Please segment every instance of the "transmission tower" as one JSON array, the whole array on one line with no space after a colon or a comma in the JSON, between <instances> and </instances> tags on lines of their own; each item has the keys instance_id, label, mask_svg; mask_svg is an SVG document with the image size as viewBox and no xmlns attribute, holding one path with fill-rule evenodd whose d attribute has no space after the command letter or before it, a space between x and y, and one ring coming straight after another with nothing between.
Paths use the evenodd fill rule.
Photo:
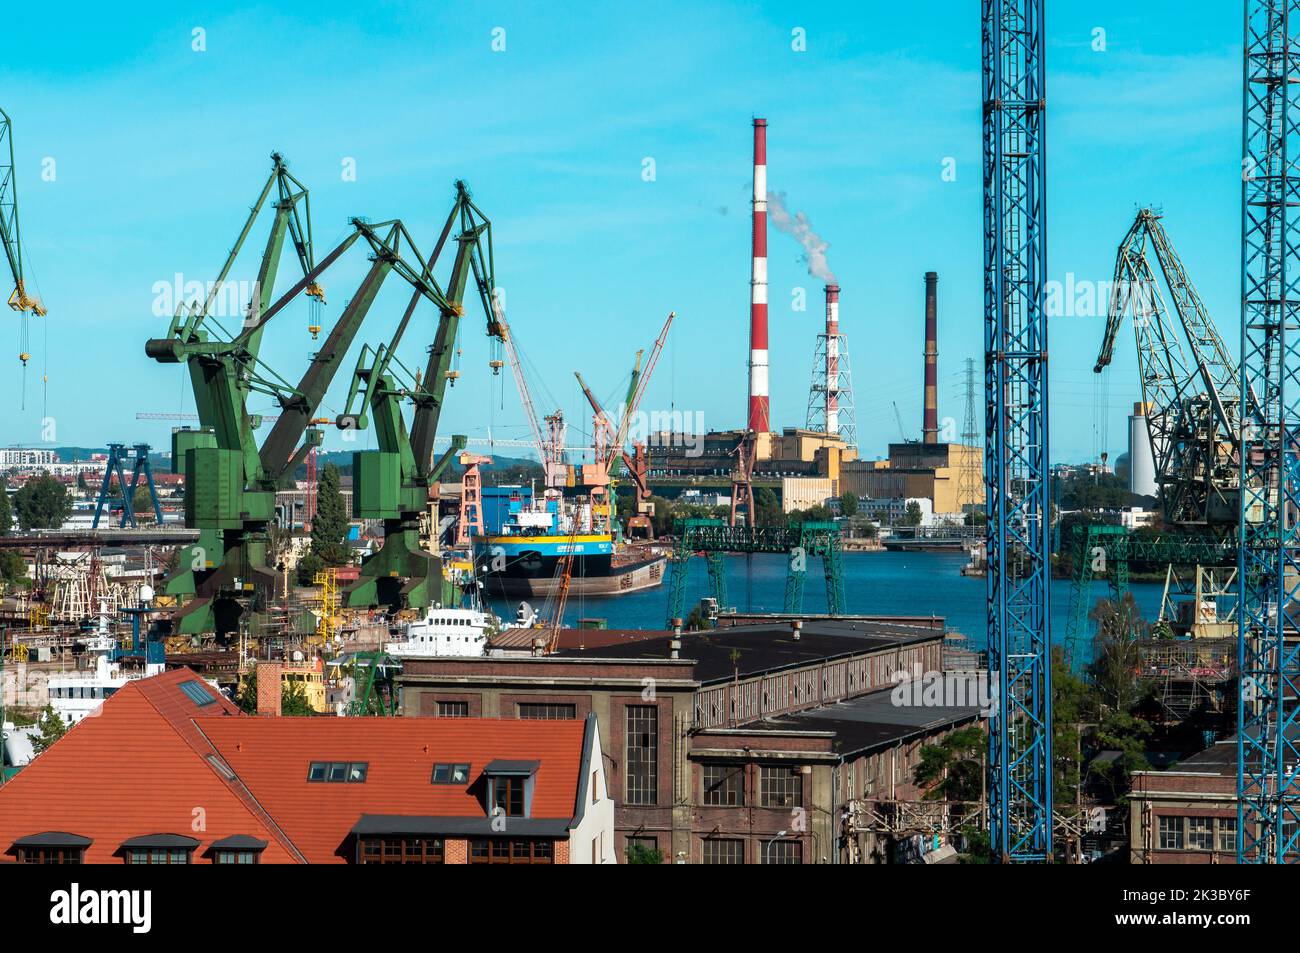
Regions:
<instances>
[{"instance_id":1,"label":"transmission tower","mask_svg":"<svg viewBox=\"0 0 1300 953\"><path fill-rule=\"evenodd\" d=\"M814 431L841 436L847 446L856 446L856 425L847 340L839 331L839 285L830 284L825 287L826 303L825 331L817 336L805 428Z\"/></svg>"},{"instance_id":2,"label":"transmission tower","mask_svg":"<svg viewBox=\"0 0 1300 953\"><path fill-rule=\"evenodd\" d=\"M1043 289L1045 276L1044 0L982 0L985 299L988 648L989 671L1000 700L990 724L989 790L990 833L994 855L1002 862L1050 861L1052 854L1052 790L1048 546L1047 347Z\"/></svg>"},{"instance_id":3,"label":"transmission tower","mask_svg":"<svg viewBox=\"0 0 1300 953\"><path fill-rule=\"evenodd\" d=\"M1300 452L1297 448L1300 414L1300 288L1300 217L1291 213L1300 184L1300 104L1295 98L1300 22L1293 0L1246 0L1244 47L1241 393L1255 393L1255 406L1243 401L1239 577L1243 582L1238 611L1239 634L1238 859L1244 863L1293 863L1300 859L1300 778L1295 721L1300 711L1300 643L1283 636L1300 628L1300 528L1293 515L1300 502Z\"/></svg>"}]
</instances>

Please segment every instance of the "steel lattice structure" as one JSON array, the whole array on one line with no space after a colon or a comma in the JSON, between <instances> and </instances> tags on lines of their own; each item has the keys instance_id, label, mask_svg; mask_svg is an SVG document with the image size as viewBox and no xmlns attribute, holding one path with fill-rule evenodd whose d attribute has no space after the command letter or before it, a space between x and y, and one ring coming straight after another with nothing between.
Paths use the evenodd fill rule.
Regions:
<instances>
[{"instance_id":1,"label":"steel lattice structure","mask_svg":"<svg viewBox=\"0 0 1300 953\"><path fill-rule=\"evenodd\" d=\"M1300 625L1300 526L1300 379L1300 313L1300 218L1292 211L1300 200L1300 20L1300 0L1246 0L1244 49L1241 390L1254 393L1257 403L1244 418L1241 475L1239 646L1240 680L1238 754L1239 832L1238 859L1247 863L1285 863L1300 860L1300 754L1297 750L1295 721L1300 702L1300 662L1295 634Z\"/></svg>"},{"instance_id":2,"label":"steel lattice structure","mask_svg":"<svg viewBox=\"0 0 1300 953\"><path fill-rule=\"evenodd\" d=\"M989 789L993 853L1004 862L1050 861L1052 857L1052 809L1050 655L1048 627L1049 557L1047 330L1044 307L1045 253L1044 59L1043 0L982 0L983 104L986 444L989 667L1001 699L990 726Z\"/></svg>"}]
</instances>

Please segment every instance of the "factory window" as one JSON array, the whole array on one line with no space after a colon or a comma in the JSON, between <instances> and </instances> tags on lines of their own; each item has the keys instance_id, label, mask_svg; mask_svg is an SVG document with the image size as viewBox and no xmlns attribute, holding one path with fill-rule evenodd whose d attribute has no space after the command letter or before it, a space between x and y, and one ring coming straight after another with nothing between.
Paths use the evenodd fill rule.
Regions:
<instances>
[{"instance_id":1,"label":"factory window","mask_svg":"<svg viewBox=\"0 0 1300 953\"><path fill-rule=\"evenodd\" d=\"M218 864L259 864L260 851L248 850L222 850L214 852L213 863Z\"/></svg>"},{"instance_id":2,"label":"factory window","mask_svg":"<svg viewBox=\"0 0 1300 953\"><path fill-rule=\"evenodd\" d=\"M501 776L492 779L494 806L502 811L508 817L525 817L524 797L525 777Z\"/></svg>"},{"instance_id":3,"label":"factory window","mask_svg":"<svg viewBox=\"0 0 1300 953\"><path fill-rule=\"evenodd\" d=\"M469 844L469 864L554 864L554 842L549 840L491 838L472 839Z\"/></svg>"},{"instance_id":4,"label":"factory window","mask_svg":"<svg viewBox=\"0 0 1300 953\"><path fill-rule=\"evenodd\" d=\"M743 806L743 783L744 771L743 766L716 764L704 764L703 769L704 803L711 806Z\"/></svg>"},{"instance_id":5,"label":"factory window","mask_svg":"<svg viewBox=\"0 0 1300 953\"><path fill-rule=\"evenodd\" d=\"M743 864L744 842L738 839L722 839L711 838L703 840L703 864Z\"/></svg>"},{"instance_id":6,"label":"factory window","mask_svg":"<svg viewBox=\"0 0 1300 953\"><path fill-rule=\"evenodd\" d=\"M519 703L517 707L518 718L526 720L576 720L576 704Z\"/></svg>"},{"instance_id":7,"label":"factory window","mask_svg":"<svg viewBox=\"0 0 1300 953\"><path fill-rule=\"evenodd\" d=\"M626 778L625 803L636 805L652 805L657 803L657 770L658 750L657 727L657 706L628 706L626 713Z\"/></svg>"},{"instance_id":8,"label":"factory window","mask_svg":"<svg viewBox=\"0 0 1300 953\"><path fill-rule=\"evenodd\" d=\"M434 765L431 780L432 784L467 784L469 779L470 764L459 764L441 763Z\"/></svg>"},{"instance_id":9,"label":"factory window","mask_svg":"<svg viewBox=\"0 0 1300 953\"><path fill-rule=\"evenodd\" d=\"M191 863L191 853L190 849L142 848L134 848L126 851L126 863L131 864L160 865L178 864L182 865Z\"/></svg>"},{"instance_id":10,"label":"factory window","mask_svg":"<svg viewBox=\"0 0 1300 953\"><path fill-rule=\"evenodd\" d=\"M765 807L794 807L802 805L802 780L798 767L782 766L760 766L760 804Z\"/></svg>"},{"instance_id":11,"label":"factory window","mask_svg":"<svg viewBox=\"0 0 1300 953\"><path fill-rule=\"evenodd\" d=\"M365 783L368 772L368 763L356 762L312 762L309 767L308 781L313 782L342 783Z\"/></svg>"},{"instance_id":12,"label":"factory window","mask_svg":"<svg viewBox=\"0 0 1300 953\"><path fill-rule=\"evenodd\" d=\"M801 845L798 841L786 841L778 840L764 844L761 863L768 864L802 864Z\"/></svg>"},{"instance_id":13,"label":"factory window","mask_svg":"<svg viewBox=\"0 0 1300 953\"><path fill-rule=\"evenodd\" d=\"M468 718L470 714L469 709L469 703L466 701L443 701L439 700L436 704L436 709L435 716L446 718Z\"/></svg>"},{"instance_id":14,"label":"factory window","mask_svg":"<svg viewBox=\"0 0 1300 953\"><path fill-rule=\"evenodd\" d=\"M17 848L17 863L22 864L82 864L84 860L84 847L73 846L43 845Z\"/></svg>"},{"instance_id":15,"label":"factory window","mask_svg":"<svg viewBox=\"0 0 1300 953\"><path fill-rule=\"evenodd\" d=\"M365 836L360 839L358 858L360 864L443 864L445 860L445 844L442 838L418 836Z\"/></svg>"},{"instance_id":16,"label":"factory window","mask_svg":"<svg viewBox=\"0 0 1300 953\"><path fill-rule=\"evenodd\" d=\"M1205 817L1188 817L1187 822L1187 847L1192 850L1211 850L1213 845L1213 822L1211 818Z\"/></svg>"},{"instance_id":17,"label":"factory window","mask_svg":"<svg viewBox=\"0 0 1300 953\"><path fill-rule=\"evenodd\" d=\"M1219 818L1217 829L1217 849L1222 852L1235 853L1237 848L1237 818Z\"/></svg>"},{"instance_id":18,"label":"factory window","mask_svg":"<svg viewBox=\"0 0 1300 953\"><path fill-rule=\"evenodd\" d=\"M1159 849L1182 849L1184 845L1184 818L1177 816L1160 816L1159 821Z\"/></svg>"}]
</instances>

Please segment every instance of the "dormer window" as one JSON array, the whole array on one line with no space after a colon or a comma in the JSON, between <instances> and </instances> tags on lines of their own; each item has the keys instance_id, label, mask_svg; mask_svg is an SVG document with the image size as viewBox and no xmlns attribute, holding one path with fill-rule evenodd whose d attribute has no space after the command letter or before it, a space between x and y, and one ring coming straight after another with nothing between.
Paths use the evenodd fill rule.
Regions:
<instances>
[{"instance_id":1,"label":"dormer window","mask_svg":"<svg viewBox=\"0 0 1300 953\"><path fill-rule=\"evenodd\" d=\"M487 782L487 810L490 815L501 814L508 817L531 817L531 806L536 774L541 762L505 760L499 759L488 763L483 772Z\"/></svg>"}]
</instances>

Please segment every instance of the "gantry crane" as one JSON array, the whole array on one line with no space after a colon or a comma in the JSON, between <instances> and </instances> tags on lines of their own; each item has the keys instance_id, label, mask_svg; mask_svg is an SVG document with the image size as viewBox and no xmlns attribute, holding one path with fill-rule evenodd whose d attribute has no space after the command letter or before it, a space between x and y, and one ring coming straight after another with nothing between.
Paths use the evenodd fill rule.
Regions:
<instances>
[{"instance_id":1,"label":"gantry crane","mask_svg":"<svg viewBox=\"0 0 1300 953\"><path fill-rule=\"evenodd\" d=\"M1050 641L1049 637L1048 358L1044 284L1046 273L1044 0L982 0L982 34L987 532L988 656L990 681L999 701L990 720L988 774L990 832L993 855L1001 862L1043 862L1053 858Z\"/></svg>"},{"instance_id":2,"label":"gantry crane","mask_svg":"<svg viewBox=\"0 0 1300 953\"><path fill-rule=\"evenodd\" d=\"M25 366L30 358L28 321L31 314L41 318L48 312L40 301L30 295L26 287L24 272L24 256L21 238L11 117L0 108L0 237L13 281L13 289L8 298L9 307L19 313L21 323L19 353L20 362Z\"/></svg>"},{"instance_id":3,"label":"gantry crane","mask_svg":"<svg viewBox=\"0 0 1300 953\"><path fill-rule=\"evenodd\" d=\"M476 291L485 313L487 335L501 342L507 337L497 309L491 223L473 201L463 180L455 182L455 200L417 287L389 344L362 348L344 412L337 418L340 429L366 429L373 417L379 449L354 453L353 516L384 520L384 546L363 564L359 579L345 593L350 607L385 606L391 610L421 608L451 600L451 594L444 591L440 560L419 544L419 518L428 505L430 490L447 464L465 444L463 436L453 440L452 448L435 462L433 452L466 293ZM409 374L395 354L418 305L427 296L439 311L438 323L423 376ZM457 228L451 273L444 290L432 274L452 233ZM401 411L406 400L415 407L409 434Z\"/></svg>"},{"instance_id":4,"label":"gantry crane","mask_svg":"<svg viewBox=\"0 0 1300 953\"><path fill-rule=\"evenodd\" d=\"M1094 370L1099 373L1111 363L1116 336L1125 317L1132 315L1143 400L1164 516L1168 524L1229 533L1237 525L1239 504L1241 391L1237 364L1231 357L1155 211L1143 207L1118 248L1106 330ZM1150 256L1156 260L1170 294L1174 314L1168 313Z\"/></svg>"},{"instance_id":5,"label":"gantry crane","mask_svg":"<svg viewBox=\"0 0 1300 953\"><path fill-rule=\"evenodd\" d=\"M312 447L321 445L322 431L311 426L320 403L386 278L394 271L432 300L437 293L424 276L424 261L400 219L374 225L354 217L349 234L319 262L313 258L305 204L306 190L288 174L281 157L274 155L272 174L204 305L178 308L164 337L148 340L145 354L162 363L183 363L188 366L201 428L176 432L173 443L174 466L185 475L186 525L201 530L199 543L182 552L177 571L167 582L167 592L186 600L173 622L177 634L216 633L220 638L235 630L245 608L262 606L284 588L282 578L268 562L267 530L275 512L275 491L292 486L294 472ZM263 365L257 354L266 325L300 295L320 299L319 277L359 240L369 247L371 267L296 385ZM267 196L280 183L271 232L262 259L256 293L235 331L227 333L211 308ZM278 300L272 291L285 235L291 235L305 273ZM278 418L259 447L255 433L263 420L247 411L247 398L252 392L267 395L281 405Z\"/></svg>"}]
</instances>

